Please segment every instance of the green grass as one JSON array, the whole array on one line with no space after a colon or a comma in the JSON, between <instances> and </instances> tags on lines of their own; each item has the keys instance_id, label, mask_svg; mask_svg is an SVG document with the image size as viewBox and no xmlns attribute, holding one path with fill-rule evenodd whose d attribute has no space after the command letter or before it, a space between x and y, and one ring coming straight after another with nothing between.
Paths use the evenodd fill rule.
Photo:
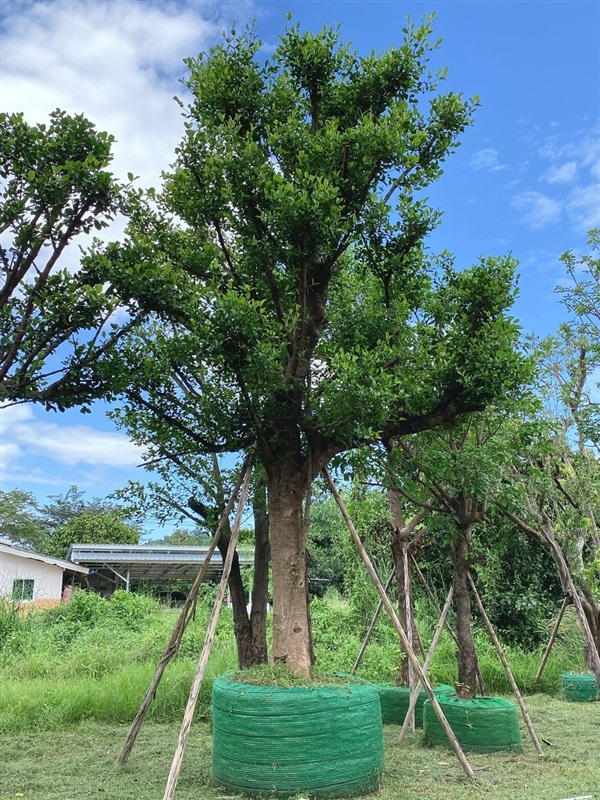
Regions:
<instances>
[{"instance_id":1,"label":"green grass","mask_svg":"<svg viewBox=\"0 0 600 800\"><path fill-rule=\"evenodd\" d=\"M476 773L476 780L468 782L451 750L422 747L419 735L410 735L401 748L397 745L398 726L385 727L385 762L382 791L376 797L380 800L557 800L585 795L600 796L600 703L574 704L539 694L527 699L528 708L538 734L553 743L542 760L537 757L524 729L525 752L521 755L507 754L471 755L469 759ZM77 725L70 725L59 731L27 731L0 738L0 800L22 797L26 800L154 800L162 796L179 730L179 723L146 722L129 762L119 769L113 765L127 730L126 726L87 720ZM211 735L208 723L196 722L192 727L177 790L177 800L224 800L228 795L211 786Z\"/></svg>"}]
</instances>

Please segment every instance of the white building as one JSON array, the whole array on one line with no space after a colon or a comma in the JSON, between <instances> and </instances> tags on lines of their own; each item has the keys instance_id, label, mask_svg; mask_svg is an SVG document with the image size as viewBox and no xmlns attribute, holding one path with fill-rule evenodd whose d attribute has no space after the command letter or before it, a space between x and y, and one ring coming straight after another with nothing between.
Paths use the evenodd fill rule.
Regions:
<instances>
[{"instance_id":1,"label":"white building","mask_svg":"<svg viewBox=\"0 0 600 800\"><path fill-rule=\"evenodd\" d=\"M0 539L0 596L13 601L41 606L52 605L60 601L66 586L70 586L71 581L75 575L88 575L89 569L70 562L49 557L15 545L5 539Z\"/></svg>"}]
</instances>

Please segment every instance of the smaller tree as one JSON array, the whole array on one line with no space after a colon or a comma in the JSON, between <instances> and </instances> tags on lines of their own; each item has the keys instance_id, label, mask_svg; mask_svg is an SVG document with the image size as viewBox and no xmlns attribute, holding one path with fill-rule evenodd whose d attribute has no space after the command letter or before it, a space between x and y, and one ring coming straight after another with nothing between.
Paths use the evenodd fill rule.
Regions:
<instances>
[{"instance_id":1,"label":"smaller tree","mask_svg":"<svg viewBox=\"0 0 600 800\"><path fill-rule=\"evenodd\" d=\"M37 501L32 494L18 489L7 492L0 492L0 533L9 538L15 543L43 552L47 536L47 530L40 517L40 509Z\"/></svg>"},{"instance_id":2,"label":"smaller tree","mask_svg":"<svg viewBox=\"0 0 600 800\"><path fill-rule=\"evenodd\" d=\"M128 524L113 513L85 512L58 527L54 533L47 549L49 554L57 558L65 558L72 543L99 544L139 544L140 531Z\"/></svg>"}]
</instances>

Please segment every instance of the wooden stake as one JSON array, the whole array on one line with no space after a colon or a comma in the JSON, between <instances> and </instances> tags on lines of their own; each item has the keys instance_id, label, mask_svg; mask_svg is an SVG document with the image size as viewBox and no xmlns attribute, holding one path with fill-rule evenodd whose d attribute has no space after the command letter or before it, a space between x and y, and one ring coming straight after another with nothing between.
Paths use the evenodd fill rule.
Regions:
<instances>
[{"instance_id":1,"label":"wooden stake","mask_svg":"<svg viewBox=\"0 0 600 800\"><path fill-rule=\"evenodd\" d=\"M403 567L404 589L404 604L406 611L407 637L410 648L414 651L413 633L414 627L414 623L410 598L409 586L411 578L410 574L408 549L404 546L403 553ZM410 659L408 662L408 684L410 692L414 688L415 682L415 672ZM410 709L407 715L408 724L414 733L416 726L414 707Z\"/></svg>"},{"instance_id":2,"label":"wooden stake","mask_svg":"<svg viewBox=\"0 0 600 800\"><path fill-rule=\"evenodd\" d=\"M419 579L426 593L440 617L442 612L437 601L430 588L413 554L411 557ZM477 665L477 681L479 686L479 690L482 695L487 695L486 686L480 670L479 665ZM448 622L446 622L445 627L448 632L455 643L458 647L458 640L454 631Z\"/></svg>"},{"instance_id":3,"label":"wooden stake","mask_svg":"<svg viewBox=\"0 0 600 800\"><path fill-rule=\"evenodd\" d=\"M405 651L413 666L431 702L437 716L467 777L475 779L475 774L466 757L455 735L446 719L428 680L421 668L414 651L410 648L406 634L400 622L372 563L348 514L344 504L331 478L329 471L324 466L323 473L326 481L336 501L369 575L377 590L400 638Z\"/></svg>"},{"instance_id":4,"label":"wooden stake","mask_svg":"<svg viewBox=\"0 0 600 800\"><path fill-rule=\"evenodd\" d=\"M251 472L248 467L246 473L231 537L223 567L223 571L219 588L208 625L204 644L190 691L177 746L172 763L165 791L163 800L173 800L183 757L201 685L211 649L221 608L224 600L242 519L243 511L246 502Z\"/></svg>"},{"instance_id":5,"label":"wooden stake","mask_svg":"<svg viewBox=\"0 0 600 800\"><path fill-rule=\"evenodd\" d=\"M371 637L376 623L383 606L382 600L380 599L370 625L350 674L355 675ZM393 568L387 581L385 587L386 593L389 588L393 579L395 572L395 568Z\"/></svg>"},{"instance_id":6,"label":"wooden stake","mask_svg":"<svg viewBox=\"0 0 600 800\"><path fill-rule=\"evenodd\" d=\"M548 644L544 653L539 667L533 682L534 687L537 684L542 674L558 633L566 609L569 604L569 600L565 596Z\"/></svg>"},{"instance_id":7,"label":"wooden stake","mask_svg":"<svg viewBox=\"0 0 600 800\"><path fill-rule=\"evenodd\" d=\"M453 593L453 587L451 586L443 609L431 644L423 667L423 671L426 675L443 630L448 612L452 601ZM421 688L420 681L417 680L416 685L411 691L408 710L399 737L399 745L403 741L410 725L410 720L409 715L412 715L414 720L414 711Z\"/></svg>"},{"instance_id":8,"label":"wooden stake","mask_svg":"<svg viewBox=\"0 0 600 800\"><path fill-rule=\"evenodd\" d=\"M471 575L469 575L469 579L470 585L480 612L502 663L522 713L526 725L537 753L542 757L544 754L531 721L524 702L500 643L497 637L491 622L486 613L479 595Z\"/></svg>"},{"instance_id":9,"label":"wooden stake","mask_svg":"<svg viewBox=\"0 0 600 800\"><path fill-rule=\"evenodd\" d=\"M193 608L201 585L213 554L218 544L219 538L235 502L245 476L249 470L249 462L247 458L243 465L237 482L222 516L202 564L183 606L168 643L159 662L154 676L146 692L139 709L131 725L116 762L121 765L127 761L131 753L138 735L150 706L155 697L157 689L168 664L176 655L179 649L183 635L191 617Z\"/></svg>"}]
</instances>

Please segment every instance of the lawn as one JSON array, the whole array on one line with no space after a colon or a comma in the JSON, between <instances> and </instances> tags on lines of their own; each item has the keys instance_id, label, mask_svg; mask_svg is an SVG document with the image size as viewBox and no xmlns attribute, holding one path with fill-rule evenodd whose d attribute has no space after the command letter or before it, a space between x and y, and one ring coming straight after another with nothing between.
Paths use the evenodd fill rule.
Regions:
<instances>
[{"instance_id":1,"label":"lawn","mask_svg":"<svg viewBox=\"0 0 600 800\"><path fill-rule=\"evenodd\" d=\"M382 792L377 797L382 800L467 800L474 798L489 800L560 800L588 795L600 800L600 703L573 704L545 695L535 695L526 700L538 735L553 744L545 745L546 757L539 760L524 729L524 754L471 755L470 760L476 772L476 781L466 781L451 750L421 747L419 735L410 736L401 748L397 745L398 727L385 727L386 757ZM85 721L77 725L58 730L44 730L2 735L0 739L0 800L22 797L26 800L157 800L162 796L178 734L178 723L149 722L144 726L130 761L124 767L116 768L114 763L128 726ZM211 786L211 737L209 724L200 721L192 728L177 791L178 800L222 800L229 796Z\"/></svg>"}]
</instances>

